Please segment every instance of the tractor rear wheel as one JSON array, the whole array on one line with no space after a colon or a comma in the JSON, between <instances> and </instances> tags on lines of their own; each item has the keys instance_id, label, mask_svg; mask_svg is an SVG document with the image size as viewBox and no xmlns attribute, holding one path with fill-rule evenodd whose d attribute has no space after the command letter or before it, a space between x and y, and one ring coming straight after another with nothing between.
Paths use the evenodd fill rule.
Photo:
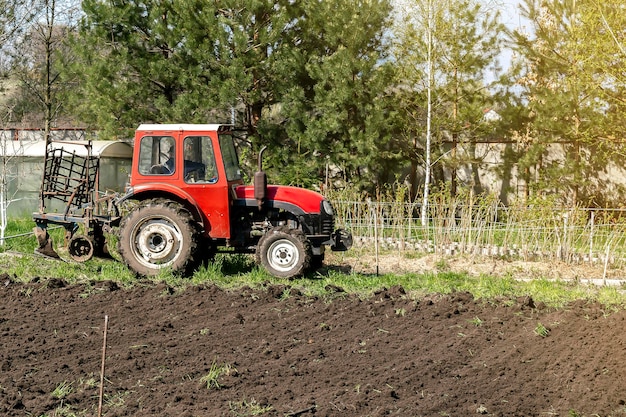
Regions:
<instances>
[{"instance_id":1,"label":"tractor rear wheel","mask_svg":"<svg viewBox=\"0 0 626 417\"><path fill-rule=\"evenodd\" d=\"M196 264L196 259L199 236L196 225L190 212L177 203L162 199L153 199L144 201L132 210L121 222L119 232L118 250L125 264L137 274L147 276L157 275L161 270L166 268L175 273L185 275L191 273Z\"/></svg>"},{"instance_id":2,"label":"tractor rear wheel","mask_svg":"<svg viewBox=\"0 0 626 417\"><path fill-rule=\"evenodd\" d=\"M302 231L295 229L291 229L285 226L270 229L259 241L256 253L257 261L260 264L270 273L275 276L281 278L292 278L302 275L309 267L311 261L312 253L310 243Z\"/></svg>"}]
</instances>

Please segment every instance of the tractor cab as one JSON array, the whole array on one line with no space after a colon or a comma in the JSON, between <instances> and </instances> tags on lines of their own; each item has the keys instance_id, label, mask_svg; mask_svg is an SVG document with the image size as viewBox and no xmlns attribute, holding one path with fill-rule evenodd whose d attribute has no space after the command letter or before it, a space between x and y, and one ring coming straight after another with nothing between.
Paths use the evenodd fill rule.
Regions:
<instances>
[{"instance_id":1,"label":"tractor cab","mask_svg":"<svg viewBox=\"0 0 626 417\"><path fill-rule=\"evenodd\" d=\"M133 166L130 184L134 198L142 198L148 195L173 199L187 205L204 227L206 237L228 239L231 235L230 214L231 188L242 183L242 177L235 148L229 126L208 124L143 124L136 130Z\"/></svg>"},{"instance_id":2,"label":"tractor cab","mask_svg":"<svg viewBox=\"0 0 626 417\"><path fill-rule=\"evenodd\" d=\"M233 182L241 180L241 175L233 142L227 126L221 125L142 125L137 129L135 141L136 147L135 157L137 172L131 179L131 185L159 180L164 181L182 180L186 183L217 183L221 173L227 181ZM224 161L222 169L218 169L218 161Z\"/></svg>"}]
</instances>

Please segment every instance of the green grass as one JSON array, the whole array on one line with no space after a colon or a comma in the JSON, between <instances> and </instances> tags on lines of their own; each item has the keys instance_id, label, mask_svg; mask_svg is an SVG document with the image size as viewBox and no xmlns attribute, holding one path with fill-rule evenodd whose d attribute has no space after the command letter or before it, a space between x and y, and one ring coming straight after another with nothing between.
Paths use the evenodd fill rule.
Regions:
<instances>
[{"instance_id":1,"label":"green grass","mask_svg":"<svg viewBox=\"0 0 626 417\"><path fill-rule=\"evenodd\" d=\"M257 416L265 414L271 412L273 409L273 407L268 405L262 405L258 403L253 399L249 400L244 400L237 402L229 402L229 406L231 414L238 417L253 416Z\"/></svg>"},{"instance_id":2,"label":"green grass","mask_svg":"<svg viewBox=\"0 0 626 417\"><path fill-rule=\"evenodd\" d=\"M539 336L542 337L546 337L549 335L550 331L548 328L541 323L538 323L534 330L534 333Z\"/></svg>"},{"instance_id":3,"label":"green grass","mask_svg":"<svg viewBox=\"0 0 626 417\"><path fill-rule=\"evenodd\" d=\"M64 399L70 394L73 392L72 383L68 383L66 380L58 385L57 386L53 391L51 394L53 398L60 399Z\"/></svg>"},{"instance_id":4,"label":"green grass","mask_svg":"<svg viewBox=\"0 0 626 417\"><path fill-rule=\"evenodd\" d=\"M229 364L225 363L219 364L214 360L207 374L200 378L200 382L205 385L207 389L221 389L220 378L226 375L228 375L232 372L236 372L236 369Z\"/></svg>"},{"instance_id":5,"label":"green grass","mask_svg":"<svg viewBox=\"0 0 626 417\"><path fill-rule=\"evenodd\" d=\"M402 286L409 297L415 299L434 293L447 294L458 291L472 293L474 297L488 301L529 296L536 302L542 302L549 306L560 307L574 300L597 301L614 309L625 308L626 296L622 288L587 286L574 281L552 280L539 278L527 281L520 281L507 276L471 275L467 273L450 271L445 260L438 263L436 271L414 273L377 275L351 272L345 273L336 268L325 268L294 281L275 278L256 265L251 255L235 254L218 254L213 263L202 267L190 278L182 278L165 271L156 277L138 280L120 261L95 258L84 263L50 260L32 254L37 243L33 235L8 240L5 246L0 250L0 271L24 283L43 278L61 278L69 284L85 284L87 289L81 296L88 297L94 292L89 290L95 281L113 280L123 287L129 287L140 283L165 283L176 291L181 291L191 285L215 285L224 289L235 289L243 287L262 288L271 285L283 285L296 288L306 295L330 299L346 295L331 289L339 286L347 293L355 294L363 298L371 297L378 289ZM367 248L357 248L346 253L328 254L329 264L353 263L360 256L367 253ZM33 222L28 220L10 221L10 229L13 234L27 233L32 230ZM71 259L62 248L64 229L51 230L57 250L64 259ZM284 300L294 293L287 288L283 296ZM405 252L411 257L420 257L418 252Z\"/></svg>"}]
</instances>

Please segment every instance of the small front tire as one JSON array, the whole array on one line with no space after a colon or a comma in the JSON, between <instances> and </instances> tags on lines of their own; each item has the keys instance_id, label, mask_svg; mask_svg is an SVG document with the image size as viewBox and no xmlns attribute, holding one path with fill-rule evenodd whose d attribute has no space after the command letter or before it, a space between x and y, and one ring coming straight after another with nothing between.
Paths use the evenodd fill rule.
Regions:
<instances>
[{"instance_id":1,"label":"small front tire","mask_svg":"<svg viewBox=\"0 0 626 417\"><path fill-rule=\"evenodd\" d=\"M310 266L312 254L310 243L302 231L282 226L274 228L268 231L260 240L256 252L257 262L263 266L268 272L274 276L281 278L293 278L302 275Z\"/></svg>"}]
</instances>

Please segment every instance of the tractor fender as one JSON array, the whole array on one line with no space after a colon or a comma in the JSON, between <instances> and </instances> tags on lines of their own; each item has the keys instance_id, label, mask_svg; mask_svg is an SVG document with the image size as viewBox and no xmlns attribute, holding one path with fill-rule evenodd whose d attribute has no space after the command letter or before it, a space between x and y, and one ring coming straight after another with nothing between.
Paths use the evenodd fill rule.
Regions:
<instances>
[{"instance_id":1,"label":"tractor fender","mask_svg":"<svg viewBox=\"0 0 626 417\"><path fill-rule=\"evenodd\" d=\"M170 185L166 183L159 183L157 188L154 184L146 183L133 186L127 188L126 193L119 198L116 202L118 206L128 200L133 200L142 201L147 199L158 198L167 199L178 202L184 206L193 216L196 221L204 225L206 220L198 207L197 201L188 193L175 186Z\"/></svg>"},{"instance_id":2,"label":"tractor fender","mask_svg":"<svg viewBox=\"0 0 626 417\"><path fill-rule=\"evenodd\" d=\"M319 214L322 200L324 200L324 196L314 191L302 188L290 186L286 186L268 185L266 194L265 203L270 207L280 208L291 212L297 215L304 214ZM246 205L256 205L254 186L236 186L235 191L238 200L246 201Z\"/></svg>"}]
</instances>

